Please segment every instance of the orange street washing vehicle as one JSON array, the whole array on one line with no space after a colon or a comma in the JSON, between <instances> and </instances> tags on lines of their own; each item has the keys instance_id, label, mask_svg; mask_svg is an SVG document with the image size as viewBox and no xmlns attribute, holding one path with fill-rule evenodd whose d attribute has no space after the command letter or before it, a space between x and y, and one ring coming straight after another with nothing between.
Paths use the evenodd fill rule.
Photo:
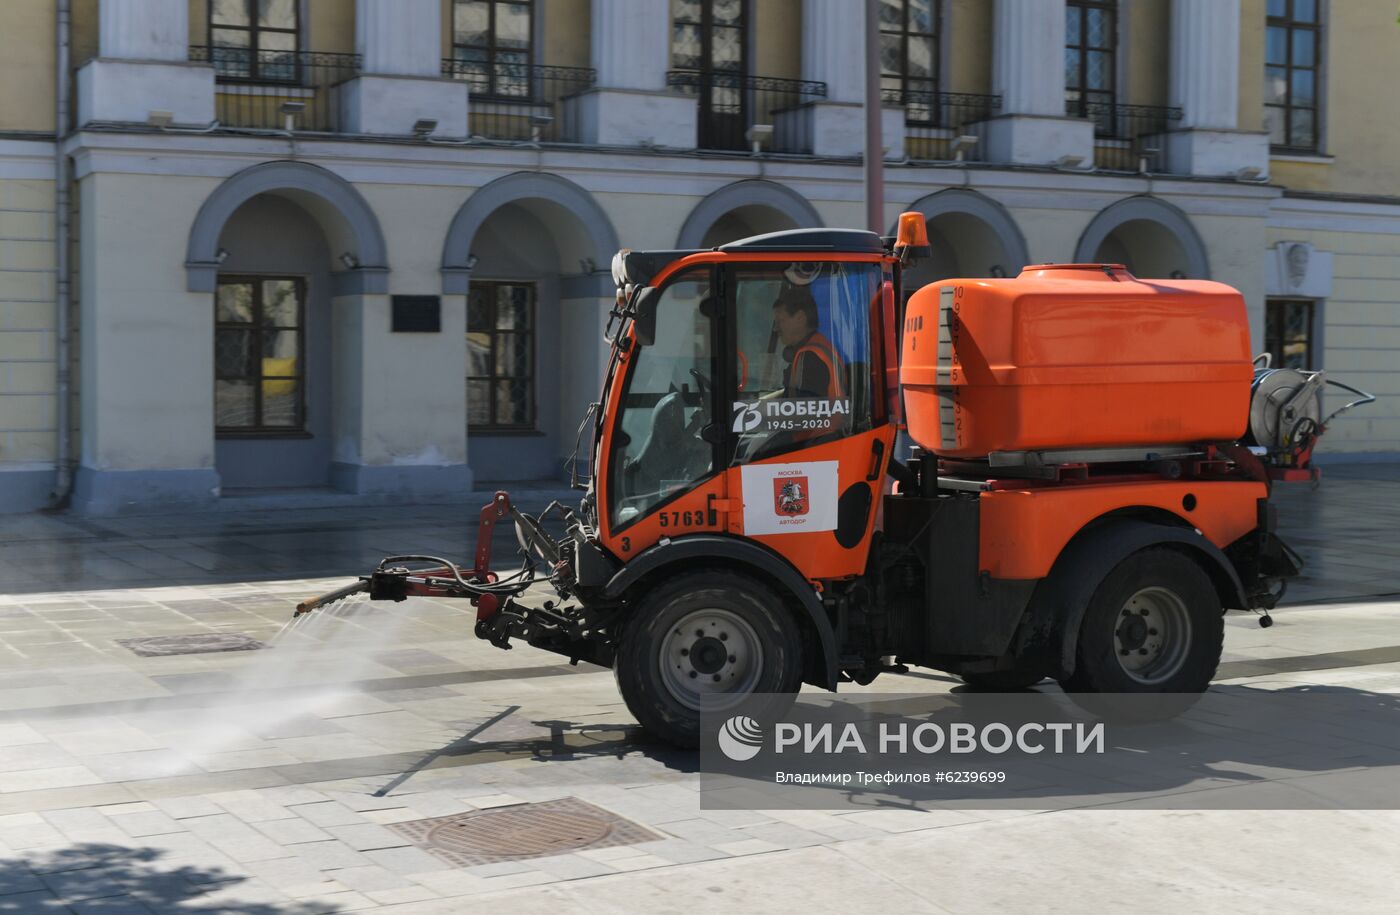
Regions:
<instances>
[{"instance_id":1,"label":"orange street washing vehicle","mask_svg":"<svg viewBox=\"0 0 1400 915\"><path fill-rule=\"evenodd\" d=\"M612 266L619 293L607 332L612 354L593 424L592 478L578 510L553 505L537 518L518 511L503 492L482 510L477 552L471 569L433 556L394 556L347 588L298 605L299 615L361 591L380 601L423 595L467 598L476 609L476 635L506 649L515 640L614 670L627 705L648 731L680 745L696 745L700 711L735 706L753 693L794 694L804 683L828 689L915 665L949 671L977 688L1014 691L1053 677L1072 693L1197 693L1207 688L1220 660L1225 610L1259 610L1263 626L1301 561L1276 535L1269 490L1278 481L1317 479L1311 453L1326 424L1320 412L1321 374L1257 366L1251 359L1244 301L1234 288L1206 281L1139 281L1118 265L1040 265L1013 279L950 279L922 287L900 308L902 268L928 250L923 216L907 212L894 239L854 230L796 230L752 237L706 251L621 251ZM511 519L527 562L507 579L490 570L491 531ZM908 460L896 460L896 434L905 427L915 446ZM543 529L556 516L564 532L557 539Z\"/></svg>"}]
</instances>

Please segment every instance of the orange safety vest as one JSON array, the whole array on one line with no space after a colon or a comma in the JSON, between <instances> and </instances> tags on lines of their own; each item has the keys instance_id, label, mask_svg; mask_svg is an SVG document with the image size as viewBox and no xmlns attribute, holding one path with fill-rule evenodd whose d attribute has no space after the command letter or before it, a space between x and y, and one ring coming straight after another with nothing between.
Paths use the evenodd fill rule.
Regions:
<instances>
[{"instance_id":1,"label":"orange safety vest","mask_svg":"<svg viewBox=\"0 0 1400 915\"><path fill-rule=\"evenodd\" d=\"M844 372L840 359L830 341L819 332L815 331L796 348L788 372L788 384L790 388L795 379L800 379L799 366L802 359L808 357L820 360L826 366L828 374L826 397L832 400L845 399ZM844 419L828 428L815 428L798 430L793 433L793 441L801 442L820 437L843 427Z\"/></svg>"},{"instance_id":2,"label":"orange safety vest","mask_svg":"<svg viewBox=\"0 0 1400 915\"><path fill-rule=\"evenodd\" d=\"M844 371L839 357L830 341L818 331L814 331L796 349L789 367L788 382L789 387L801 376L798 370L800 360L805 356L810 355L825 364L828 372L827 390L825 396L832 399L844 399Z\"/></svg>"}]
</instances>

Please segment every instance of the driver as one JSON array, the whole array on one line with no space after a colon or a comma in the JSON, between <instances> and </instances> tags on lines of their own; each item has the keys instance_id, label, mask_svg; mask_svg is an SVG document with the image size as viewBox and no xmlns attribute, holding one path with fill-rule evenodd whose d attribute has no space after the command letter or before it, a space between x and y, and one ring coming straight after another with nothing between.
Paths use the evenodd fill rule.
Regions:
<instances>
[{"instance_id":1,"label":"driver","mask_svg":"<svg viewBox=\"0 0 1400 915\"><path fill-rule=\"evenodd\" d=\"M788 398L816 398L839 399L844 397L844 368L834 346L818 329L819 320L817 304L810 289L805 286L786 286L773 303L774 329L783 346L784 369L782 396Z\"/></svg>"}]
</instances>

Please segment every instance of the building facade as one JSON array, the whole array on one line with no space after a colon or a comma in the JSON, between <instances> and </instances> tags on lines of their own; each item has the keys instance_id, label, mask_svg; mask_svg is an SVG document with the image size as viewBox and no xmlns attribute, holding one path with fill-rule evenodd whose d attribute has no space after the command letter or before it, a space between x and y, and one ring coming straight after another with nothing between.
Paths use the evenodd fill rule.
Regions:
<instances>
[{"instance_id":1,"label":"building facade","mask_svg":"<svg viewBox=\"0 0 1400 915\"><path fill-rule=\"evenodd\" d=\"M10 0L0 38L0 511L59 504L90 514L206 506L240 492L324 489L374 498L433 498L505 481L561 479L602 371L611 255L620 247L706 247L754 233L795 227L863 225L862 8L849 0ZM1400 96L1400 28L1387 0L887 0L880 4L886 223L908 208L926 213L935 255L914 273L915 284L953 275L1011 276L1031 262L1120 261L1144 278L1215 278L1245 293L1257 350L1375 391L1382 400L1335 422L1324 449L1352 459L1397 459L1400 442Z\"/></svg>"}]
</instances>

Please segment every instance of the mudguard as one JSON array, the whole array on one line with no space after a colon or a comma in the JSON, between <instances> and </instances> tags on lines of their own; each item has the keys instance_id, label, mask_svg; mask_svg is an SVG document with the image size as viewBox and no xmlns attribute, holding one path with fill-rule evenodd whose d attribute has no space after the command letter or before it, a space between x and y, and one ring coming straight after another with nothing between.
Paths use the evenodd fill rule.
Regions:
<instances>
[{"instance_id":1,"label":"mudguard","mask_svg":"<svg viewBox=\"0 0 1400 915\"><path fill-rule=\"evenodd\" d=\"M1224 553L1195 529L1135 519L1119 519L1103 522L1083 532L1068 544L1036 591L1026 621L1017 637L1017 655L1042 658L1050 668L1047 674L1061 680L1074 672L1078 633L1088 604L1099 584L1115 566L1132 554L1152 546L1178 546L1196 557L1212 580L1226 609L1248 609L1249 603L1237 572Z\"/></svg>"},{"instance_id":2,"label":"mudguard","mask_svg":"<svg viewBox=\"0 0 1400 915\"><path fill-rule=\"evenodd\" d=\"M815 684L833 691L838 683L836 638L830 621L812 584L778 554L750 541L720 535L696 534L660 542L637 555L609 580L603 591L604 598L618 599L633 585L646 576L672 564L711 560L718 560L751 568L772 581L795 597L804 609L818 640L822 656L814 669L821 671L821 681Z\"/></svg>"}]
</instances>

